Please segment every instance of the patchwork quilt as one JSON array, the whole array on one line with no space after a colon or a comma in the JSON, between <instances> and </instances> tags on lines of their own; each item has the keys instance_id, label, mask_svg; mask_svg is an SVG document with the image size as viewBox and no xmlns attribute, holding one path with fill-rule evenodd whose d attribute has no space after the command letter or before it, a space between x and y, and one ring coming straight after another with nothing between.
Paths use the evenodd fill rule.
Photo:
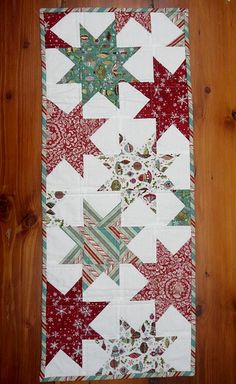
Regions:
<instances>
[{"instance_id":1,"label":"patchwork quilt","mask_svg":"<svg viewBox=\"0 0 236 384\"><path fill-rule=\"evenodd\" d=\"M188 11L184 9L145 9L85 8L79 9L42 9L40 14L41 30L43 103L42 163L43 251L42 318L42 344L41 381L84 380L194 375L195 340L194 273L194 209L193 140L188 28Z\"/></svg>"}]
</instances>

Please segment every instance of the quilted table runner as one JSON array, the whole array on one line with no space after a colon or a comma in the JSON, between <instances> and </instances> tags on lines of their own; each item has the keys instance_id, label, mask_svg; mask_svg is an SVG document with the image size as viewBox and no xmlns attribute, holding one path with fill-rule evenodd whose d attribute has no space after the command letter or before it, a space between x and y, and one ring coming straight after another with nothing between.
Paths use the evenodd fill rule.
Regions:
<instances>
[{"instance_id":1,"label":"quilted table runner","mask_svg":"<svg viewBox=\"0 0 236 384\"><path fill-rule=\"evenodd\" d=\"M194 313L194 225L193 198L194 186L192 156L192 108L189 60L188 13L187 9L147 9L84 8L80 9L42 9L41 14L43 108L42 165L43 248L42 348L41 381L82 380L192 375L194 371L195 320Z\"/></svg>"}]
</instances>

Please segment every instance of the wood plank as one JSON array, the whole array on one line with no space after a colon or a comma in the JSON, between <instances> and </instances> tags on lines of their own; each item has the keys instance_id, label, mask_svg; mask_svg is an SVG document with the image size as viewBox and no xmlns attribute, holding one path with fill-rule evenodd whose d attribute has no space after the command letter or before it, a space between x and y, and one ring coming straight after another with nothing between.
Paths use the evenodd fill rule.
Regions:
<instances>
[{"instance_id":1,"label":"wood plank","mask_svg":"<svg viewBox=\"0 0 236 384\"><path fill-rule=\"evenodd\" d=\"M236 222L235 218L236 208L235 199L233 195L236 186L235 161L236 139L236 122L232 119L231 112L235 107L235 100L236 96L235 83L231 80L235 69L236 50L234 42L236 35L236 30L234 21L236 16L236 2L218 1L189 1L190 15L190 33L192 80L193 89L195 140L196 188L197 254L197 297L199 317L197 323L197 372L194 379L186 378L166 379L159 379L158 383L172 384L177 383L202 383L211 384L224 382L232 384L236 382L235 359L236 333L235 322L235 267L233 263L236 241L232 234L235 230ZM182 2L159 0L157 6L182 6Z\"/></svg>"},{"instance_id":2,"label":"wood plank","mask_svg":"<svg viewBox=\"0 0 236 384\"><path fill-rule=\"evenodd\" d=\"M154 7L190 6L191 59L194 103L196 176L197 186L196 202L197 214L197 294L198 298L197 355L197 375L193 378L158 379L158 383L231 384L236 382L235 356L236 336L236 301L234 252L236 247L236 202L235 197L236 183L235 160L236 138L236 122L230 113L236 108L235 72L236 64L236 3L232 1L196 0L154 0ZM1 98L0 205L0 254L2 265L0 271L1 293L1 358L0 384L29 384L38 383L40 360L40 306L41 278L40 173L41 111L41 79L38 11L40 7L109 6L128 7L152 6L152 1L79 1L34 0L3 0L1 4L0 23L1 76L0 89ZM131 380L129 384L145 384L148 380Z\"/></svg>"}]
</instances>

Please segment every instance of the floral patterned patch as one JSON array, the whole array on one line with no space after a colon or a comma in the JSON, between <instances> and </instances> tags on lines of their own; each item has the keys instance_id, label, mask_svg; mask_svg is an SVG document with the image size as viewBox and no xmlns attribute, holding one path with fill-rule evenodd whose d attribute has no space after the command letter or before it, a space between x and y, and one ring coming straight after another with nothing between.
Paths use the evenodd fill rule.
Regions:
<instances>
[{"instance_id":1,"label":"floral patterned patch","mask_svg":"<svg viewBox=\"0 0 236 384\"><path fill-rule=\"evenodd\" d=\"M101 156L99 157L107 168L112 171L112 178L99 188L99 191L120 191L125 192L124 204L123 207L124 209L137 198L141 196L147 205L151 205L153 210L155 211L156 192L159 190L166 190L173 189L174 185L164 173L179 155L177 154L168 154L157 157L156 155L155 138L151 137L144 146L138 149L134 149L133 145L129 143L122 137L120 140L122 144L122 150L121 154L112 156Z\"/></svg>"},{"instance_id":2,"label":"floral patterned patch","mask_svg":"<svg viewBox=\"0 0 236 384\"><path fill-rule=\"evenodd\" d=\"M191 261L191 244L189 240L174 256L166 249L162 243L158 241L157 244L157 263L151 263L141 264L137 267L147 279L148 283L141 292L138 293L134 298L134 300L154 299L156 304L156 319L159 319L164 313L170 305L174 305L187 319L191 320L192 312L192 307L190 298L191 294L191 290L193 269Z\"/></svg>"},{"instance_id":3,"label":"floral patterned patch","mask_svg":"<svg viewBox=\"0 0 236 384\"><path fill-rule=\"evenodd\" d=\"M149 320L145 321L138 331L135 331L129 324L124 321L121 321L121 336L120 340L98 341L99 345L101 345L104 350L109 351L110 358L101 371L97 372L97 375L113 375L117 377L128 374L131 370L134 373L154 373L157 369L161 371L174 372L173 368L166 363L163 357L164 353L177 338L176 336L168 337L155 337L155 323ZM152 321L155 316L151 316Z\"/></svg>"},{"instance_id":4,"label":"floral patterned patch","mask_svg":"<svg viewBox=\"0 0 236 384\"><path fill-rule=\"evenodd\" d=\"M105 96L118 107L119 105L119 93L118 86L119 82L124 81L128 82L135 81L135 77L130 74L124 67L123 64L139 49L135 47L122 48L117 47L116 40L115 23L113 23L96 39L84 28L80 25L80 34L81 48L73 48L59 49L64 54L75 64L71 70L61 79L60 83L82 83L82 99L84 105L93 96L98 92Z\"/></svg>"}]
</instances>

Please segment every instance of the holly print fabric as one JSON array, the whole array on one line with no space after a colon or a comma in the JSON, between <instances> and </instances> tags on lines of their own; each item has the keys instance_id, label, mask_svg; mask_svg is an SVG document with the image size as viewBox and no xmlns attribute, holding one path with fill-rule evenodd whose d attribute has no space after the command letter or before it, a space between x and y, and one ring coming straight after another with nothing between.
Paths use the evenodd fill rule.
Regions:
<instances>
[{"instance_id":1,"label":"holly print fabric","mask_svg":"<svg viewBox=\"0 0 236 384\"><path fill-rule=\"evenodd\" d=\"M194 192L192 106L189 62L188 13L187 9L151 9L80 8L76 9L42 9L40 15L41 26L43 102L42 159L43 256L42 313L42 355L40 381L90 380L149 377L190 376L194 374L195 340L195 312L194 301L195 257L194 250L195 228L193 196Z\"/></svg>"}]
</instances>

